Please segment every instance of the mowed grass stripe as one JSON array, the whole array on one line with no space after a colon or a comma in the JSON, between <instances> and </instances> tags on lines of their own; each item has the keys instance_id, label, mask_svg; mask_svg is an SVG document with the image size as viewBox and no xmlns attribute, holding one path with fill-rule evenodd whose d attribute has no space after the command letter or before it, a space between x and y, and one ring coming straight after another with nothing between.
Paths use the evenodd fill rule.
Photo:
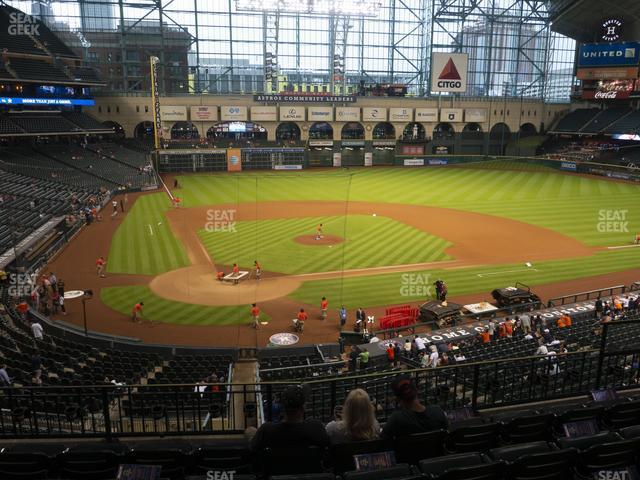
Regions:
<instances>
[{"instance_id":1,"label":"mowed grass stripe","mask_svg":"<svg viewBox=\"0 0 640 480\"><path fill-rule=\"evenodd\" d=\"M258 258L265 270L292 274L383 266L391 264L401 264L437 261L448 257L443 251L449 244L443 240L388 218L362 215L349 215L346 220L346 242L330 246L318 244L303 245L295 241L296 237L305 235L313 239L316 225L323 222L323 234L343 237L345 230L345 217L319 217L240 222L236 224L237 233L198 231L203 244L216 263L227 265L238 263L241 268L251 268L254 260ZM256 228L258 232L258 247L256 248Z\"/></svg>"},{"instance_id":2,"label":"mowed grass stripe","mask_svg":"<svg viewBox=\"0 0 640 480\"><path fill-rule=\"evenodd\" d=\"M109 307L125 315L129 316L134 305L139 301L144 301L144 309L143 320L184 325L238 325L251 323L249 308L245 306L225 306L215 307L176 302L156 296L147 286L128 286L126 287L109 287L101 290L101 299ZM269 317L261 313L261 321L268 321Z\"/></svg>"},{"instance_id":3,"label":"mowed grass stripe","mask_svg":"<svg viewBox=\"0 0 640 480\"><path fill-rule=\"evenodd\" d=\"M167 222L164 214L170 207L169 200L163 192L139 197L114 235L109 254L108 263L108 271L112 273L147 274L156 274L188 265L188 259L183 247L173 234Z\"/></svg>"},{"instance_id":4,"label":"mowed grass stripe","mask_svg":"<svg viewBox=\"0 0 640 480\"><path fill-rule=\"evenodd\" d=\"M521 264L496 266L492 265L475 268L448 270L435 269L410 272L414 275L426 275L430 284L439 277L448 282L450 296L462 295L485 292L490 301L490 291L497 287L513 285L517 280L532 286L568 280L635 268L640 268L640 256L635 249L624 250L601 252L591 257L537 263L529 270ZM300 303L312 303L320 296L324 295L351 308L356 308L361 305L378 306L425 300L425 297L409 297L401 293L408 274L394 274L357 277L346 277L342 283L334 280L321 280L305 282L301 287L289 296ZM480 278L477 274L491 274Z\"/></svg>"}]
</instances>

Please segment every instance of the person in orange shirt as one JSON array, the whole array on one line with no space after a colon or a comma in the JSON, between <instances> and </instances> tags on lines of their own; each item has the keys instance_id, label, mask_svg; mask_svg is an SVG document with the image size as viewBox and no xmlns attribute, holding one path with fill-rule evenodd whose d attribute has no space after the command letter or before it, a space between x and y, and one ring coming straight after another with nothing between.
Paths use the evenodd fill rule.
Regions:
<instances>
[{"instance_id":1,"label":"person in orange shirt","mask_svg":"<svg viewBox=\"0 0 640 480\"><path fill-rule=\"evenodd\" d=\"M326 298L327 297L322 297L321 302L321 320L326 320L327 316L328 302Z\"/></svg>"},{"instance_id":2,"label":"person in orange shirt","mask_svg":"<svg viewBox=\"0 0 640 480\"><path fill-rule=\"evenodd\" d=\"M239 273L239 268L237 264L235 262L233 265L233 269L232 271L234 279L234 284L238 284L239 282L238 278L237 277Z\"/></svg>"},{"instance_id":3,"label":"person in orange shirt","mask_svg":"<svg viewBox=\"0 0 640 480\"><path fill-rule=\"evenodd\" d=\"M261 278L261 266L256 259L254 262L254 264L256 279L258 282Z\"/></svg>"},{"instance_id":4,"label":"person in orange shirt","mask_svg":"<svg viewBox=\"0 0 640 480\"><path fill-rule=\"evenodd\" d=\"M640 234L639 232L636 236L635 240L635 244L640 244Z\"/></svg>"},{"instance_id":5,"label":"person in orange shirt","mask_svg":"<svg viewBox=\"0 0 640 480\"><path fill-rule=\"evenodd\" d=\"M566 314L564 314L558 319L557 324L558 328L563 328L567 327L571 325L571 321L570 317Z\"/></svg>"},{"instance_id":6,"label":"person in orange shirt","mask_svg":"<svg viewBox=\"0 0 640 480\"><path fill-rule=\"evenodd\" d=\"M508 318L504 325L505 329L506 336L510 338L513 336L513 323Z\"/></svg>"},{"instance_id":7,"label":"person in orange shirt","mask_svg":"<svg viewBox=\"0 0 640 480\"><path fill-rule=\"evenodd\" d=\"M220 271L217 271L216 275L216 279L221 282L223 281L224 276L224 272Z\"/></svg>"},{"instance_id":8,"label":"person in orange shirt","mask_svg":"<svg viewBox=\"0 0 640 480\"><path fill-rule=\"evenodd\" d=\"M491 340L488 328L485 328L481 333L480 335L482 343L485 344L486 344L490 343L490 339Z\"/></svg>"},{"instance_id":9,"label":"person in orange shirt","mask_svg":"<svg viewBox=\"0 0 640 480\"><path fill-rule=\"evenodd\" d=\"M498 334L500 338L505 338L506 336L506 330L504 322L499 323Z\"/></svg>"},{"instance_id":10,"label":"person in orange shirt","mask_svg":"<svg viewBox=\"0 0 640 480\"><path fill-rule=\"evenodd\" d=\"M141 300L140 302L136 303L133 308L132 311L132 321L140 323L140 318L142 314L144 304Z\"/></svg>"},{"instance_id":11,"label":"person in orange shirt","mask_svg":"<svg viewBox=\"0 0 640 480\"><path fill-rule=\"evenodd\" d=\"M572 325L572 321L571 317L567 314L565 319L565 323L566 327L571 327Z\"/></svg>"},{"instance_id":12,"label":"person in orange shirt","mask_svg":"<svg viewBox=\"0 0 640 480\"><path fill-rule=\"evenodd\" d=\"M252 306L251 311L251 315L253 319L253 326L256 330L259 326L259 322L260 310L256 303L253 303Z\"/></svg>"},{"instance_id":13,"label":"person in orange shirt","mask_svg":"<svg viewBox=\"0 0 640 480\"><path fill-rule=\"evenodd\" d=\"M107 262L101 255L96 261L96 267L98 276L102 278L105 278L104 270Z\"/></svg>"},{"instance_id":14,"label":"person in orange shirt","mask_svg":"<svg viewBox=\"0 0 640 480\"><path fill-rule=\"evenodd\" d=\"M304 329L304 325L306 320L307 320L308 316L304 309L305 308L300 308L297 317L294 322L294 326L296 331L302 333Z\"/></svg>"}]
</instances>

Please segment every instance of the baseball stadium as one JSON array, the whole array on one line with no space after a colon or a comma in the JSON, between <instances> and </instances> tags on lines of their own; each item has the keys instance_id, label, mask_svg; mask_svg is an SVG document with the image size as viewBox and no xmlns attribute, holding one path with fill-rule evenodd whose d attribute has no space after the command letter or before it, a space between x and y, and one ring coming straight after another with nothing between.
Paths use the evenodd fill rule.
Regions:
<instances>
[{"instance_id":1,"label":"baseball stadium","mask_svg":"<svg viewBox=\"0 0 640 480\"><path fill-rule=\"evenodd\" d=\"M493 480L636 479L640 477L640 9L636 0L117 0L0 1L0 479L343 480Z\"/></svg>"}]
</instances>

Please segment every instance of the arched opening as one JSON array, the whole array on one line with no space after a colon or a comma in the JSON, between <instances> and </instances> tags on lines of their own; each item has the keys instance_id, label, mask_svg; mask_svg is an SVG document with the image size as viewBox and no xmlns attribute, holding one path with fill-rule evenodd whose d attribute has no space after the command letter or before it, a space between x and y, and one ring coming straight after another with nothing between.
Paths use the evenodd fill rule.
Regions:
<instances>
[{"instance_id":1,"label":"arched opening","mask_svg":"<svg viewBox=\"0 0 640 480\"><path fill-rule=\"evenodd\" d=\"M445 122L437 124L434 128L433 133L433 140L440 139L450 139L454 137L455 131L452 125L448 123Z\"/></svg>"},{"instance_id":2,"label":"arched opening","mask_svg":"<svg viewBox=\"0 0 640 480\"><path fill-rule=\"evenodd\" d=\"M403 139L411 141L422 140L426 140L426 132L424 126L420 123L414 122L409 124L404 128L403 135Z\"/></svg>"},{"instance_id":3,"label":"arched opening","mask_svg":"<svg viewBox=\"0 0 640 480\"><path fill-rule=\"evenodd\" d=\"M465 125L463 129L463 133L479 132L482 133L482 127L477 123L469 123Z\"/></svg>"},{"instance_id":4,"label":"arched opening","mask_svg":"<svg viewBox=\"0 0 640 480\"><path fill-rule=\"evenodd\" d=\"M350 122L345 124L342 128L341 135L341 139L345 140L364 140L365 136L365 133L363 125L357 122Z\"/></svg>"},{"instance_id":5,"label":"arched opening","mask_svg":"<svg viewBox=\"0 0 640 480\"><path fill-rule=\"evenodd\" d=\"M309 139L322 139L329 140L333 139L333 128L329 123L325 122L317 122L312 124L309 130Z\"/></svg>"},{"instance_id":6,"label":"arched opening","mask_svg":"<svg viewBox=\"0 0 640 480\"><path fill-rule=\"evenodd\" d=\"M115 136L118 137L125 137L125 131L123 127L119 123L111 121L106 121L101 124L108 129L112 129Z\"/></svg>"},{"instance_id":7,"label":"arched opening","mask_svg":"<svg viewBox=\"0 0 640 480\"><path fill-rule=\"evenodd\" d=\"M520 126L519 134L520 138L525 138L527 137L536 135L537 133L536 127L532 124L530 123L526 123Z\"/></svg>"},{"instance_id":8,"label":"arched opening","mask_svg":"<svg viewBox=\"0 0 640 480\"><path fill-rule=\"evenodd\" d=\"M278 125L276 132L276 139L280 141L299 141L301 136L300 129L296 123L292 122L286 122Z\"/></svg>"},{"instance_id":9,"label":"arched opening","mask_svg":"<svg viewBox=\"0 0 640 480\"><path fill-rule=\"evenodd\" d=\"M506 124L501 122L496 124L491 128L490 133L490 140L489 153L495 155L504 155L506 146L511 138L511 133L509 128Z\"/></svg>"},{"instance_id":10,"label":"arched opening","mask_svg":"<svg viewBox=\"0 0 640 480\"><path fill-rule=\"evenodd\" d=\"M174 124L171 129L171 139L182 140L199 139L200 135L198 129L193 123L185 121L179 121Z\"/></svg>"},{"instance_id":11,"label":"arched opening","mask_svg":"<svg viewBox=\"0 0 640 480\"><path fill-rule=\"evenodd\" d=\"M387 122L381 122L376 125L373 129L372 135L374 140L385 139L395 139L395 127L391 123Z\"/></svg>"},{"instance_id":12,"label":"arched opening","mask_svg":"<svg viewBox=\"0 0 640 480\"><path fill-rule=\"evenodd\" d=\"M208 129L206 137L214 141L235 140L267 140L267 132L265 128L258 124L250 122L238 121L236 122L219 122Z\"/></svg>"},{"instance_id":13,"label":"arched opening","mask_svg":"<svg viewBox=\"0 0 640 480\"><path fill-rule=\"evenodd\" d=\"M137 124L134 130L134 138L145 141L153 140L154 134L154 124L150 121L144 121Z\"/></svg>"}]
</instances>

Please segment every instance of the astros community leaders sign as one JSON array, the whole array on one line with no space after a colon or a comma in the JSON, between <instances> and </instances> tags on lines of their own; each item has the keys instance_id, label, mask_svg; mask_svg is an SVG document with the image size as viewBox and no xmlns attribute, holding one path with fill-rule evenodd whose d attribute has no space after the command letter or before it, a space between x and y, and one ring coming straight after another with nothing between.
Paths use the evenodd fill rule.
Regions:
<instances>
[{"instance_id":1,"label":"astros community leaders sign","mask_svg":"<svg viewBox=\"0 0 640 480\"><path fill-rule=\"evenodd\" d=\"M286 94L275 94L271 95L254 95L254 102L272 102L285 103L289 102L302 103L349 103L356 102L357 97L353 96L325 95Z\"/></svg>"}]
</instances>

